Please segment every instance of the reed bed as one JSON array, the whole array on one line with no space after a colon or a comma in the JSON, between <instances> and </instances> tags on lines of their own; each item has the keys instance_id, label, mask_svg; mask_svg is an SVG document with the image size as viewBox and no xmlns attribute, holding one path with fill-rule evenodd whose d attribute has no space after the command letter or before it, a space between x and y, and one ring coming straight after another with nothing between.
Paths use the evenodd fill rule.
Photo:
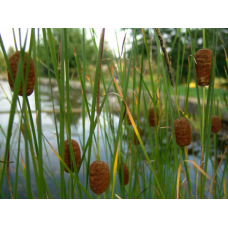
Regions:
<instances>
[{"instance_id":1,"label":"reed bed","mask_svg":"<svg viewBox=\"0 0 228 228\"><path fill-rule=\"evenodd\" d=\"M55 50L53 33L51 29L45 29L39 30L31 29L30 40L20 40L20 45L15 57L8 58L4 46L4 41L0 36L0 45L7 65L10 87L13 92L11 98L6 97L11 106L7 130L0 129L4 139L4 144L0 159L0 198L6 198L10 195L3 189L9 189L11 199L21 198L17 186L22 186L26 198L81 198L88 198L121 199L130 198L163 199L178 198L187 199L211 197L216 198L228 198L228 158L226 154L228 148L224 143L221 161L217 162L218 141L217 134L222 126L219 111L219 102L215 96L214 87L216 64L216 48L218 44L218 29L213 29L213 43L208 42L205 28L193 35L191 29L186 29L184 34L191 42L191 56L188 56L189 66L185 90L184 111L179 107L180 81L183 64L185 45L185 41L182 48L179 43L179 53L176 75L172 72L171 63L165 46L165 42L159 29L151 29L151 37L149 41L146 37L144 29L141 30L143 38L142 48L147 53L149 73L149 83L145 79L143 70L146 56L138 54L138 42L135 29L133 32L133 40L129 55L126 54L125 37L117 56L110 55L110 50L104 47L105 31L103 28L98 48L95 39L100 36L90 29L91 36L97 51L95 77L92 79L85 53L85 29L82 29L82 60L78 58L78 47L73 47L78 76L81 86L82 134L76 140L74 136L78 131L70 99L70 83L68 51L68 34L67 29L62 29L59 44L59 50ZM41 115L42 109L40 99L40 85L37 78L41 77L39 55L40 51L41 33L46 55L45 65L47 69L51 93L55 131L56 144L52 145L49 137L44 134ZM198 118L200 133L201 161L195 160L192 132L192 119L187 111L190 79L194 79L196 85L195 90L197 96ZM114 117L108 96L116 96L120 107L118 122L114 126ZM51 84L51 74L54 74L57 83L60 108L57 114L54 105L54 96ZM157 47L157 71L155 76L152 67L152 34ZM200 56L199 51L194 49L196 36L203 37L203 48L207 53ZM55 155L59 162L59 179L53 174L51 155ZM34 93L36 117L32 113L28 97L31 93L30 87L34 87ZM86 94L85 85L86 81L90 81L92 100ZM105 59L109 70L109 75L104 74L101 67ZM189 159L189 144L192 144L193 160ZM213 165L213 173L208 173L209 160ZM101 139L104 146L101 160L100 145ZM85 129L89 121L89 134L86 138ZM178 30L173 44L181 38L177 35L182 31ZM9 173L9 167L13 161L13 175ZM221 105L227 106L225 94ZM17 114L17 131L13 126ZM133 95L130 101L127 96L129 90ZM25 52L25 44L29 42L29 49ZM42 160L45 155L48 159L48 164ZM30 65L31 60L33 68L31 78ZM58 195L52 194L52 187ZM225 160L225 166L220 167ZM207 92L204 86L208 85ZM24 144L22 149L20 141Z\"/></svg>"}]
</instances>

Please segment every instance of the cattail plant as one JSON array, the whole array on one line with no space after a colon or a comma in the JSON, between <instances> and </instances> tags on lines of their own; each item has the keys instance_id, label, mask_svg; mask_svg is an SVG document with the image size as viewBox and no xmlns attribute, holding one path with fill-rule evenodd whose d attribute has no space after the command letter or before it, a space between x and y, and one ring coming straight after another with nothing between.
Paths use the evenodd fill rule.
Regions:
<instances>
[{"instance_id":1,"label":"cattail plant","mask_svg":"<svg viewBox=\"0 0 228 228\"><path fill-rule=\"evenodd\" d=\"M90 189L95 193L99 195L103 193L107 189L109 182L109 169L107 165L104 161L95 161L90 165L89 170L89 177Z\"/></svg>"},{"instance_id":2,"label":"cattail plant","mask_svg":"<svg viewBox=\"0 0 228 228\"><path fill-rule=\"evenodd\" d=\"M33 93L34 89L35 79L35 68L34 63L32 57L30 60L29 72L28 75L28 79L26 89L26 95L29 96ZM14 80L16 78L18 66L20 58L20 51L18 51L9 57L9 61L10 67L12 71L13 76ZM24 59L23 70L24 74L24 78L25 78L26 72L27 63L28 59L28 53L25 52ZM14 86L10 76L9 69L7 69L8 79L9 84L12 92L14 92ZM23 96L23 91L22 82L20 85L19 95L22 96Z\"/></svg>"},{"instance_id":3,"label":"cattail plant","mask_svg":"<svg viewBox=\"0 0 228 228\"><path fill-rule=\"evenodd\" d=\"M157 120L155 120L155 115L154 108L151 108L149 111L148 119L150 126L153 126L154 128L155 124L157 125L159 121L158 111L155 113L157 113L156 118L157 116Z\"/></svg>"},{"instance_id":4,"label":"cattail plant","mask_svg":"<svg viewBox=\"0 0 228 228\"><path fill-rule=\"evenodd\" d=\"M207 186L214 183L213 198L228 198L227 167L217 161L221 146L216 133L221 126L221 122L217 122L215 115L219 116L219 104L216 109L213 105L216 94L214 88L215 69L213 67L216 56L218 32L213 34L213 43L210 43L210 48L213 52L213 63L211 67L210 87L207 92L208 99L201 100L200 96L205 87L198 82L195 67L199 67L202 61L196 58L195 64L189 57L188 75L185 94L185 108L183 112L179 107L177 95L182 95L184 85L178 85L183 77L184 61L188 39L191 39L191 52L194 57L196 43L189 28L185 33L185 41L182 42L183 34L181 29L177 30L172 46L171 52L167 53L160 31L154 30L154 40L157 46L156 75L152 71L152 43L152 39L148 50L148 40L143 30L142 54L146 48L148 60L144 61L144 55L139 55L138 50L137 30L135 28L131 52L123 55L124 46L118 56L109 55L109 59L103 55L104 29L102 34L96 60L96 73L93 79L94 68L86 56L86 48L85 29L82 35L82 64L78 60L80 49L80 44L74 48L75 60L81 86L82 94L71 94L69 76L69 52L71 45L67 45L71 36L66 29L62 29L62 39L57 50L52 29L43 29L42 43L35 39L35 31L32 30L31 46L28 53L32 52L36 72L40 71L40 63L47 68L50 86L46 88L35 83L34 87L35 103L37 112L36 119L28 99L24 99L19 113L15 107L18 97L12 95L8 125L3 124L0 130L6 140L5 153L0 152L0 197L5 198L10 197L10 186L12 184L13 198L23 198L25 193L28 198L118 198L188 198L203 198L213 191ZM57 143L51 144L42 132L40 99L43 93L46 95L46 89L50 89ZM200 137L197 133L196 143L201 142L201 157L196 160L189 155L188 145L193 141L191 118L187 109L190 94L197 95ZM12 81L18 82L14 88L14 94L19 92L21 82L24 96L26 91L30 62L30 56L26 68L26 79L22 81L24 60L19 62L15 81L13 77L6 52L4 51L0 35L0 42ZM77 136L82 140L75 145L72 135L72 129L78 134L77 118L74 114L73 105L70 101L71 95L82 100L82 135ZM123 102L118 98L121 109L118 121L115 118L115 127L118 122L118 128L114 127L114 118L106 99L113 89L113 80L116 94L122 99L125 105L125 114ZM60 175L56 175L49 169L52 157L46 145L46 141L60 162ZM101 71L101 62L115 67L120 83L118 84L113 67L111 67L111 80L107 75L107 70ZM59 94L53 94L51 87L51 73L55 73ZM178 41L177 60L177 67L169 58ZM191 91L189 84L193 66L197 87ZM14 159L15 172L10 175L9 156ZM134 96L129 105L127 95L133 84ZM146 119L140 121L140 109L147 112ZM60 108L58 117L55 107L55 100L59 96L61 101L56 103ZM189 163L196 168L190 180ZM91 36L96 46L96 32L91 28ZM103 85L104 97L100 97L100 79ZM90 79L91 90L87 91L86 78ZM99 143L102 139L102 146L102 157L99 157ZM210 172L214 175L213 180L206 181L206 177L210 179ZM144 76L144 70L149 67L149 74ZM45 126L44 131L52 132L49 126ZM201 174L205 176L202 182L198 182ZM18 127L13 128L14 121L18 122ZM92 93L92 103L89 97L87 92ZM194 154L199 148L191 147ZM91 128L87 140L87 127ZM94 132L97 127L96 140L94 141ZM195 185L191 188L192 179L195 179ZM21 58L26 56L21 48ZM223 160L227 151L227 146L222 156ZM15 118L18 113L20 124ZM43 57L43 43L46 58ZM147 94L152 101L149 105ZM102 130L98 124L102 120ZM210 33L208 33L208 41L211 40ZM174 92L169 90L172 84ZM159 97L160 91L165 96ZM212 136L208 135L211 127ZM205 113L202 106L205 102ZM174 93L175 104L172 102ZM214 153L214 160L212 155L211 149ZM92 159L93 152L96 156ZM132 115L129 108L132 107ZM110 126L106 123L110 120ZM24 179L20 181L23 174ZM105 54L109 54L107 49ZM58 121L60 127L58 131ZM116 177L118 172L118 182ZM117 64L113 63L118 60Z\"/></svg>"},{"instance_id":5,"label":"cattail plant","mask_svg":"<svg viewBox=\"0 0 228 228\"><path fill-rule=\"evenodd\" d=\"M203 168L204 160L205 140L205 133L204 135L206 122L205 113L205 101L206 99L205 86L209 85L210 77L211 66L212 56L212 52L210 49L206 49L205 28L202 29L203 35L203 49L198 50L195 54L195 66L197 77L198 85L203 87L202 88L203 92L202 111L202 116L201 131L201 168ZM202 190L203 186L203 175L201 172L200 179L200 198L202 198L203 194Z\"/></svg>"},{"instance_id":6,"label":"cattail plant","mask_svg":"<svg viewBox=\"0 0 228 228\"><path fill-rule=\"evenodd\" d=\"M171 83L172 86L174 91L175 99L179 118L174 121L174 128L176 139L176 141L178 145L183 147L187 146L191 143L192 139L192 133L190 124L187 119L183 118L180 118L180 114L176 96L175 85L171 69L171 67L169 59L164 43L162 36L159 29L156 29L158 37L159 37L160 43L161 46L164 54L165 60L167 65Z\"/></svg>"},{"instance_id":7,"label":"cattail plant","mask_svg":"<svg viewBox=\"0 0 228 228\"><path fill-rule=\"evenodd\" d=\"M97 160L92 163L89 168L89 177L90 189L95 193L99 195L103 193L107 188L109 183L109 170L107 164L104 162L99 160L99 119L100 109L99 105L100 101L100 83L101 65L103 52L104 42L105 29L102 30L102 31L100 43L101 47L99 67L98 83L96 100L97 108L97 156Z\"/></svg>"},{"instance_id":8,"label":"cattail plant","mask_svg":"<svg viewBox=\"0 0 228 228\"><path fill-rule=\"evenodd\" d=\"M64 161L68 167L73 173L74 171L73 163L70 158L69 142L70 141L66 140L64 142ZM72 146L73 150L73 153L75 161L77 168L78 170L79 166L81 159L81 154L79 145L76 140L71 139ZM65 172L68 172L66 168L64 167Z\"/></svg>"},{"instance_id":9,"label":"cattail plant","mask_svg":"<svg viewBox=\"0 0 228 228\"><path fill-rule=\"evenodd\" d=\"M174 122L174 127L176 139L177 145L184 147L184 146L188 146L192 141L192 133L191 126L187 119L183 118L179 119L176 119Z\"/></svg>"},{"instance_id":10,"label":"cattail plant","mask_svg":"<svg viewBox=\"0 0 228 228\"><path fill-rule=\"evenodd\" d=\"M122 165L121 163L119 166L120 173L121 179L121 181L125 184L123 185L127 185L129 181L129 172L127 167L125 163L123 163L123 182L122 179L122 167L121 169Z\"/></svg>"},{"instance_id":11,"label":"cattail plant","mask_svg":"<svg viewBox=\"0 0 228 228\"><path fill-rule=\"evenodd\" d=\"M220 131L221 127L221 121L219 117L218 116L214 116L212 117L211 126L211 132L216 133Z\"/></svg>"},{"instance_id":12,"label":"cattail plant","mask_svg":"<svg viewBox=\"0 0 228 228\"><path fill-rule=\"evenodd\" d=\"M179 119L176 119L174 122L174 132L176 137L176 141L177 145L184 147L189 145L191 143L192 139L192 134L190 124L186 119L180 117L180 113L178 104L177 99L177 94L176 92L174 79L172 74L171 63L169 60L169 57L165 47L164 43L160 30L157 28L156 30L164 56L170 78L171 85L172 85L175 98L175 101L177 109ZM186 171L187 175L188 183L190 191L191 198L192 198L191 185L190 177L188 169L188 164L185 164ZM184 154L183 152L183 159L186 160L187 148L183 148L186 150Z\"/></svg>"},{"instance_id":13,"label":"cattail plant","mask_svg":"<svg viewBox=\"0 0 228 228\"><path fill-rule=\"evenodd\" d=\"M198 85L200 86L204 86L209 85L209 81L210 75L211 67L212 51L209 49L199 49L195 54L195 60L196 60L195 64L197 76Z\"/></svg>"},{"instance_id":14,"label":"cattail plant","mask_svg":"<svg viewBox=\"0 0 228 228\"><path fill-rule=\"evenodd\" d=\"M182 119L176 119L174 122L174 127L176 139L177 144L182 147L188 146L192 141L192 133L190 124L188 120L184 118L180 118Z\"/></svg>"}]
</instances>

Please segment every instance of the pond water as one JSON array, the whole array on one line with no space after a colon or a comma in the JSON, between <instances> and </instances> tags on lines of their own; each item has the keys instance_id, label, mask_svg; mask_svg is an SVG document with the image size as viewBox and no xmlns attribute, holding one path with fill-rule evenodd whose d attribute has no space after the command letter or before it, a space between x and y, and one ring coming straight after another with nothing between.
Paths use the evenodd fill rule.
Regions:
<instances>
[{"instance_id":1,"label":"pond water","mask_svg":"<svg viewBox=\"0 0 228 228\"><path fill-rule=\"evenodd\" d=\"M48 167L58 183L55 182L48 172L45 175L46 180L53 198L59 198L60 186L57 185L60 183L60 165L58 159L48 144L45 141L45 146L43 143L43 158L44 166ZM54 119L54 114L47 112L41 112L42 126L42 132L54 148L57 152L58 150ZM16 159L19 130L18 132L19 124L19 119L17 113L14 118L13 130L12 132L10 154L10 161L15 162L10 165L10 180L12 184L14 182L15 174ZM10 102L6 99L2 89L0 87L0 125L6 135L9 118L9 113L3 113L10 110ZM75 123L71 125L72 138L79 142L82 141L83 133L81 112L74 113ZM41 91L40 95L41 107L42 110L52 110L51 90L49 86L40 86ZM100 149L100 160L106 161L110 166L110 154L108 151L107 145L103 141L102 132L99 137ZM197 164L200 164L200 149L199 132L193 132L195 157ZM23 186L27 186L21 169L19 173L18 193L21 198L26 198L26 192ZM72 108L81 109L81 97L73 91L70 95L70 99ZM32 163L30 160L31 186L35 197L37 197L37 192L33 169ZM5 137L1 130L0 135L0 160L3 160L3 156L5 148ZM7 81L0 81L1 84L10 100L13 97ZM9 189L6 177L2 189L5 198L11 198ZM86 116L85 127L85 142L87 142L90 128L90 122L88 116ZM25 160L24 140L21 140L20 145L20 164L22 168L22 156ZM81 167L79 174L79 180L85 187L85 170ZM59 109L59 94L54 92L54 105L55 109ZM35 110L34 92L29 98L31 110ZM118 116L113 114L112 116L114 124L114 128L118 126L119 119ZM209 159L208 170L208 175L213 176L212 162ZM108 126L108 122L100 117L101 127ZM191 179L195 179L195 173L194 169L190 169L190 173ZM66 182L66 186L68 186L69 175L64 172ZM91 159L92 163L95 159L95 155L92 148ZM224 140L224 135L222 134L218 136L218 140ZM123 149L127 151L127 143L124 142ZM57 125L59 130L59 116L57 113ZM189 154L188 160L193 160L193 155ZM87 94L87 98L91 101L91 94ZM145 144L145 146L149 153L149 145ZM189 145L189 153L191 152L192 144ZM35 111L33 114L34 122L36 117ZM224 160L220 168L224 169ZM97 197L88 189L94 198ZM110 145L112 150L114 145ZM222 152L219 148L218 153ZM191 187L195 188L194 183ZM52 91L56 91L54 87ZM22 104L22 100L20 96L20 100ZM95 136L96 134L96 128L95 130ZM147 168L145 172L148 172ZM118 189L118 183L116 187ZM219 174L221 177L221 172Z\"/></svg>"},{"instance_id":2,"label":"pond water","mask_svg":"<svg viewBox=\"0 0 228 228\"><path fill-rule=\"evenodd\" d=\"M58 150L56 132L53 113L45 112L41 112L42 126L42 132L57 152ZM56 180L60 183L60 164L58 159L48 144L45 141L46 149L43 145L43 161L52 172ZM14 163L10 164L10 176L12 183L14 180L15 168L16 164L17 144L19 136L19 118L17 114L15 114L12 135L11 140L10 157L10 161L14 161ZM4 91L0 87L0 103L1 105L0 124L5 134L7 134L7 130L9 118L9 113L3 113L9 111L11 106L9 102L5 97ZM76 125L72 124L71 127L71 138L79 142L83 137L83 130L81 114L80 111L73 114ZM52 110L51 90L49 86L42 86L40 95L41 107L42 110ZM81 97L74 92L71 92L70 99L72 109L81 109ZM50 176L46 175L48 185L53 198L58 198L55 184ZM106 161L107 159L105 151L106 148L103 142L102 135L99 136L100 152L100 160ZM0 157L2 161L5 148L5 142L6 138L2 132L0 132ZM7 81L0 81L1 84L10 101L13 95L12 94ZM86 116L85 123L85 144L89 136L90 126L89 116ZM32 190L37 197L37 193L33 169L30 168L31 174L31 180ZM59 95L55 92L56 88L53 88L54 104L55 109L59 109ZM32 111L35 110L35 106L34 93L28 97L30 105ZM21 184L19 182L18 189L18 193L22 198L26 198L26 193ZM7 180L5 179L3 190L5 197L10 198ZM25 159L24 140L23 138L20 143L20 148L23 159ZM80 169L79 178L82 184L85 179L83 176L86 170ZM19 177L22 183L26 186L23 174L19 171ZM113 115L114 128L118 123L118 116ZM59 120L59 113L56 114L57 124L57 128L58 130L60 125ZM91 158L91 162L95 161L95 154L92 148ZM103 118L100 118L101 128L104 124L108 125L108 122L104 123ZM66 183L68 185L68 174L64 172ZM35 124L36 114L34 111L32 115ZM87 98L91 103L91 94L87 94ZM23 98L19 97L21 105ZM20 164L22 167L22 159L20 159ZM95 127L95 136L97 131ZM67 138L65 133L65 139ZM31 167L32 167L32 160L31 163ZM108 159L109 161L109 154Z\"/></svg>"}]
</instances>

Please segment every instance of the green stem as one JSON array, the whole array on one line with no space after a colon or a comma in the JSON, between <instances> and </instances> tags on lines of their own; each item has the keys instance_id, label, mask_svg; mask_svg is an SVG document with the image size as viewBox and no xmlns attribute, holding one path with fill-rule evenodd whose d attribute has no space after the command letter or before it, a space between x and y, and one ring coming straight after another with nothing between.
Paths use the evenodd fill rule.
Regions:
<instances>
[{"instance_id":1,"label":"green stem","mask_svg":"<svg viewBox=\"0 0 228 228\"><path fill-rule=\"evenodd\" d=\"M205 28L203 28L203 49L207 48L206 47L205 36Z\"/></svg>"},{"instance_id":2,"label":"green stem","mask_svg":"<svg viewBox=\"0 0 228 228\"><path fill-rule=\"evenodd\" d=\"M203 88L203 99L202 110L203 108L202 113L202 137L201 144L202 142L201 149L201 168L203 168L202 161L203 163L204 157L204 135L205 119L205 85ZM203 179L203 175L201 172L200 181L201 185L200 190L201 188L200 192L201 190L200 194L200 198L202 198L202 189ZM203 48L204 50L206 45L205 40L205 28L203 28Z\"/></svg>"},{"instance_id":3,"label":"green stem","mask_svg":"<svg viewBox=\"0 0 228 228\"><path fill-rule=\"evenodd\" d=\"M178 116L180 120L180 115L179 108L178 104L177 99L176 91L174 91L175 98L175 102L177 107L178 115Z\"/></svg>"},{"instance_id":4,"label":"green stem","mask_svg":"<svg viewBox=\"0 0 228 228\"><path fill-rule=\"evenodd\" d=\"M191 199L193 199L191 184L191 182L189 170L188 163L186 162L184 162L185 169L186 171L187 179L189 187L190 195ZM188 147L184 147L184 150L182 156L183 154L183 160L187 160L188 155L187 152Z\"/></svg>"}]
</instances>

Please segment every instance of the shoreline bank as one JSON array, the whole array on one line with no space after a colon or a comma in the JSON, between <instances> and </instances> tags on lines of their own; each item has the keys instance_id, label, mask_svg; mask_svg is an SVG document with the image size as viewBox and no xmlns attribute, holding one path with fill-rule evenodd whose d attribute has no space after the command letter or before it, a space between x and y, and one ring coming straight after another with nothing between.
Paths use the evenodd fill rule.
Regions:
<instances>
[{"instance_id":1,"label":"shoreline bank","mask_svg":"<svg viewBox=\"0 0 228 228\"><path fill-rule=\"evenodd\" d=\"M188 100L187 112L190 114L196 114L198 111L198 105L197 98L193 97L189 97ZM120 111L120 106L117 99L118 99L117 96L111 95L108 96L110 102L112 103L112 107L114 112L119 113ZM228 113L225 111L220 102L221 119L224 123L228 124ZM81 85L79 81L76 81L70 80L70 86L76 90L80 92L81 92ZM47 78L38 78L40 85L50 86L49 85L49 79ZM180 95L178 98L179 102L179 106L182 110L184 109L184 105L185 97ZM91 93L92 89L90 83L91 82L85 82L85 87L86 93ZM57 88L57 82L55 78L51 78L51 85L53 89ZM127 99L131 100L133 96L133 92L129 89L127 93ZM6 76L0 75L0 81L7 81L8 79ZM114 88L112 85L109 92L115 92ZM160 99L163 99L163 94L160 94ZM101 84L101 91L103 91L103 88ZM148 96L147 100L150 100L149 95ZM173 103L174 101L174 95L173 98Z\"/></svg>"}]
</instances>

